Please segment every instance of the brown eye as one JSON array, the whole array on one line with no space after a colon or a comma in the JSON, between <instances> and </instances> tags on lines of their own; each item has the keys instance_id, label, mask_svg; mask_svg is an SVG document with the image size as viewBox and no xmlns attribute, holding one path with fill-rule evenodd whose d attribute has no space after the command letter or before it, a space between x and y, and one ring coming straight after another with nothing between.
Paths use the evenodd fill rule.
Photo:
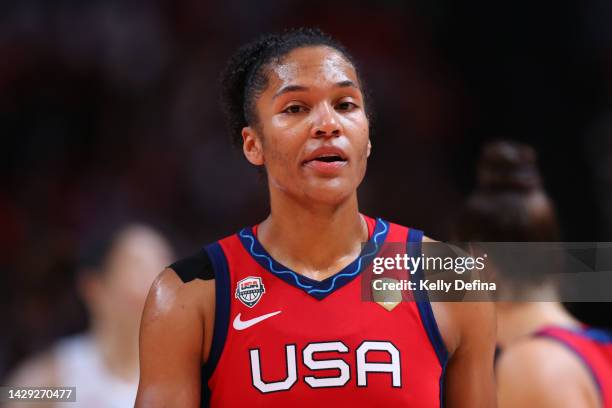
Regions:
<instances>
[{"instance_id":1,"label":"brown eye","mask_svg":"<svg viewBox=\"0 0 612 408\"><path fill-rule=\"evenodd\" d=\"M295 114L299 113L307 111L305 110L307 109L303 106L299 105L290 105L290 106L286 108L283 112L284 113Z\"/></svg>"},{"instance_id":2,"label":"brown eye","mask_svg":"<svg viewBox=\"0 0 612 408\"><path fill-rule=\"evenodd\" d=\"M357 107L357 105L351 102L342 102L336 105L336 109L342 111L349 111Z\"/></svg>"}]
</instances>

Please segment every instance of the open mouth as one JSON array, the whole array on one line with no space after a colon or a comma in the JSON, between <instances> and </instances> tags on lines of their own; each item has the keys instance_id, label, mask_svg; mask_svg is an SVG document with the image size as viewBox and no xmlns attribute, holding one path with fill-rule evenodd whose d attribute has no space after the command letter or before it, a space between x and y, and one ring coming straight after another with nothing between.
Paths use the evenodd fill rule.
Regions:
<instances>
[{"instance_id":1,"label":"open mouth","mask_svg":"<svg viewBox=\"0 0 612 408\"><path fill-rule=\"evenodd\" d=\"M338 162L345 162L346 160L341 157L337 155L326 155L322 156L319 156L310 161L318 161L327 163Z\"/></svg>"},{"instance_id":2,"label":"open mouth","mask_svg":"<svg viewBox=\"0 0 612 408\"><path fill-rule=\"evenodd\" d=\"M348 165L348 158L344 151L340 148L332 146L323 146L313 150L303 163L303 165L321 174L332 175L337 175L340 170Z\"/></svg>"}]
</instances>

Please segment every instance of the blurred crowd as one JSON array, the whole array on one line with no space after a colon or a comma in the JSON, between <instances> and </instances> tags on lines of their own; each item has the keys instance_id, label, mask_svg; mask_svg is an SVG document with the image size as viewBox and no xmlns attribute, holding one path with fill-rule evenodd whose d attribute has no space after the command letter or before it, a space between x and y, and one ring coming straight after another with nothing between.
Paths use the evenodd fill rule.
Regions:
<instances>
[{"instance_id":1,"label":"blurred crowd","mask_svg":"<svg viewBox=\"0 0 612 408\"><path fill-rule=\"evenodd\" d=\"M483 141L505 137L529 143L538 153L544 183L558 210L562 238L567 241L610 241L612 236L612 24L612 3L606 0L556 2L554 6L524 2L470 2L469 6L449 1L364 1L358 5L318 1L203 1L23 0L0 4L0 126L3 142L0 179L0 267L0 318L6 324L0 335L0 380L28 356L37 355L44 359L70 347L86 347L101 320L95 310L107 310L95 300L103 288L84 269L91 246L110 230L123 233L123 242L145 240L156 248L156 256L138 278L127 273L123 276L140 296L163 266L209 242L262 219L266 209L266 183L230 144L218 102L220 70L234 48L262 33L300 25L320 27L341 40L359 61L370 90L375 114L373 146L367 177L360 191L362 212L425 230L429 236L442 241L450 237L450 225L467 193L473 188L476 158ZM576 310L586 322L611 325L597 308L577 305ZM144 225L121 229L135 220L158 226L165 238ZM129 384L133 371L128 370L119 376ZM54 341L86 331L59 344Z\"/></svg>"}]
</instances>

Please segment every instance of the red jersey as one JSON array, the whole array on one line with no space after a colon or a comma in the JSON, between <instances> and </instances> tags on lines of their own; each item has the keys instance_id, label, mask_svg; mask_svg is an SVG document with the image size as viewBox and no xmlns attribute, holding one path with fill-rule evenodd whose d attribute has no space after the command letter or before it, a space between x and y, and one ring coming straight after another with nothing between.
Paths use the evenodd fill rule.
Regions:
<instances>
[{"instance_id":1,"label":"red jersey","mask_svg":"<svg viewBox=\"0 0 612 408\"><path fill-rule=\"evenodd\" d=\"M592 328L586 328L575 330L558 327L549 327L535 333L537 337L545 337L557 341L566 347L576 355L585 365L591 374L595 382L600 395L600 399L603 408L612 408L612 333L603 330Z\"/></svg>"},{"instance_id":2,"label":"red jersey","mask_svg":"<svg viewBox=\"0 0 612 408\"><path fill-rule=\"evenodd\" d=\"M407 249L420 256L423 232L365 216L369 230L369 241L355 261L337 273L322 281L317 281L293 272L273 259L257 240L256 228L245 228L238 233L206 247L215 272L216 308L213 340L209 360L203 370L203 406L222 407L315 407L319 406L392 407L438 407L442 405L444 369L448 357L425 292L418 301L400 302L389 311L376 302L362 300L362 281L384 242L407 242Z\"/></svg>"}]
</instances>

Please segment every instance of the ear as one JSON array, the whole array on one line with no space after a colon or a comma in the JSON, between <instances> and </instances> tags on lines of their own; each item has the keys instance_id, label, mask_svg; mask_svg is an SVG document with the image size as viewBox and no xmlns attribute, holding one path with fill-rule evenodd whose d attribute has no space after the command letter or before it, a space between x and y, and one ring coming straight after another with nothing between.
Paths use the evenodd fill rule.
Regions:
<instances>
[{"instance_id":1,"label":"ear","mask_svg":"<svg viewBox=\"0 0 612 408\"><path fill-rule=\"evenodd\" d=\"M250 163L254 165L259 166L264 164L264 160L263 151L261 140L259 136L255 130L250 126L242 128L243 148L243 152L245 156Z\"/></svg>"},{"instance_id":2,"label":"ear","mask_svg":"<svg viewBox=\"0 0 612 408\"><path fill-rule=\"evenodd\" d=\"M367 157L369 157L371 152L372 147L371 142L368 138L367 153Z\"/></svg>"}]
</instances>

